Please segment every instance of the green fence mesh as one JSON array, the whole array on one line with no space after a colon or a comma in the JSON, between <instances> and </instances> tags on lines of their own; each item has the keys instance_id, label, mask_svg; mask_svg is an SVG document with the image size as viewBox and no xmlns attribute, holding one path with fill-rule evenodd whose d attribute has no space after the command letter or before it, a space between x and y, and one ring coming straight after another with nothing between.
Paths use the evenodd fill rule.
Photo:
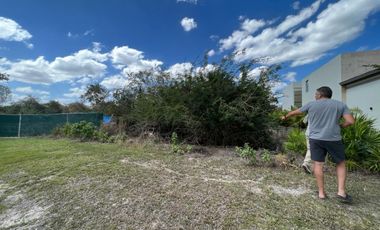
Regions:
<instances>
[{"instance_id":1,"label":"green fence mesh","mask_svg":"<svg viewBox=\"0 0 380 230\"><path fill-rule=\"evenodd\" d=\"M0 137L34 136L51 134L54 129L67 123L76 123L82 121L86 121L91 122L95 125L99 127L103 118L103 114L99 113L67 113L63 114L36 114L8 115L0 115Z\"/></svg>"}]
</instances>

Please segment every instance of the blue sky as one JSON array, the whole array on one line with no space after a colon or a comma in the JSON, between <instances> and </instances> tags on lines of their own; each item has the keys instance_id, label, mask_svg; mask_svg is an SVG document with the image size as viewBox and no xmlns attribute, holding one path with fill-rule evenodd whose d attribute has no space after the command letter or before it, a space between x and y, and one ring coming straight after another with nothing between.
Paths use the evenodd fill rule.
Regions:
<instances>
[{"instance_id":1,"label":"blue sky","mask_svg":"<svg viewBox=\"0 0 380 230\"><path fill-rule=\"evenodd\" d=\"M143 70L159 71L166 70L173 77L186 71L208 71L212 69L212 64L202 69L193 64L199 60L208 52L210 62L219 60L225 55L237 52L236 62L269 56L268 62L258 63L250 74L254 77L269 64L282 64L282 81L272 87L277 91L293 81L298 81L340 53L380 49L380 0L306 0L302 1L286 0L277 1L251 0L137 0L67 0L63 1L39 0L2 0L0 11L0 71L10 74L10 80L7 84L12 90L12 100L16 101L28 95L36 96L42 102L57 100L63 103L70 103L78 100L88 84L99 82L110 90L131 84L133 73Z\"/></svg>"}]
</instances>

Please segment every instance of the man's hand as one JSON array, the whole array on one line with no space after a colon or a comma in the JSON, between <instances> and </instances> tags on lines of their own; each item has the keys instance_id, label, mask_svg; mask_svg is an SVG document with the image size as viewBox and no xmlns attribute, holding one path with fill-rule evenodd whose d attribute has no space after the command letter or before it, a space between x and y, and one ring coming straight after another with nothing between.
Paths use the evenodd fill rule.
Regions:
<instances>
[{"instance_id":1,"label":"man's hand","mask_svg":"<svg viewBox=\"0 0 380 230\"><path fill-rule=\"evenodd\" d=\"M303 113L299 110L301 109L297 109L293 111L292 111L287 114L283 116L281 116L281 120L285 120L290 117L295 115L299 115Z\"/></svg>"},{"instance_id":2,"label":"man's hand","mask_svg":"<svg viewBox=\"0 0 380 230\"><path fill-rule=\"evenodd\" d=\"M354 117L350 114L345 114L344 116L343 114L344 122L341 124L339 125L343 128L345 128L349 126L354 124L355 122L355 121Z\"/></svg>"}]
</instances>

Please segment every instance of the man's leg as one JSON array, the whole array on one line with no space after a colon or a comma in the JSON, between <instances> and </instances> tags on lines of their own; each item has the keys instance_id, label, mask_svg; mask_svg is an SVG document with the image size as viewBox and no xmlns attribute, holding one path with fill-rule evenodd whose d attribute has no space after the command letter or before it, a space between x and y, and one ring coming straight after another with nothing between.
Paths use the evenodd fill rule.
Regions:
<instances>
[{"instance_id":1,"label":"man's leg","mask_svg":"<svg viewBox=\"0 0 380 230\"><path fill-rule=\"evenodd\" d=\"M337 197L341 202L346 203L352 203L352 197L347 194L345 190L346 175L347 175L345 163L345 159L344 146L342 142L343 141L338 141L334 142L329 142L327 146L332 158L333 158L333 161L337 163L336 165L336 169L338 188Z\"/></svg>"},{"instance_id":2,"label":"man's leg","mask_svg":"<svg viewBox=\"0 0 380 230\"><path fill-rule=\"evenodd\" d=\"M337 194L343 197L347 196L346 195L345 189L346 173L345 161L343 161L338 164L337 163L336 169L338 184L338 192Z\"/></svg>"},{"instance_id":3,"label":"man's leg","mask_svg":"<svg viewBox=\"0 0 380 230\"><path fill-rule=\"evenodd\" d=\"M319 197L320 198L325 198L324 183L324 179L323 166L324 162L320 162L314 161L314 174L316 178L317 182Z\"/></svg>"}]
</instances>

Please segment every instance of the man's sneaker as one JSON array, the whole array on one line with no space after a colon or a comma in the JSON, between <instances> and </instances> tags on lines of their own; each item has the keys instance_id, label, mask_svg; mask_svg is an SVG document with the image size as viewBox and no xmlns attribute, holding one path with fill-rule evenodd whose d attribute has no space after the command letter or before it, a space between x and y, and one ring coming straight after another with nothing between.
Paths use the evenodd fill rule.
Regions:
<instances>
[{"instance_id":1,"label":"man's sneaker","mask_svg":"<svg viewBox=\"0 0 380 230\"><path fill-rule=\"evenodd\" d=\"M305 173L310 174L312 173L310 166L306 164L303 164L302 167L304 169Z\"/></svg>"}]
</instances>

